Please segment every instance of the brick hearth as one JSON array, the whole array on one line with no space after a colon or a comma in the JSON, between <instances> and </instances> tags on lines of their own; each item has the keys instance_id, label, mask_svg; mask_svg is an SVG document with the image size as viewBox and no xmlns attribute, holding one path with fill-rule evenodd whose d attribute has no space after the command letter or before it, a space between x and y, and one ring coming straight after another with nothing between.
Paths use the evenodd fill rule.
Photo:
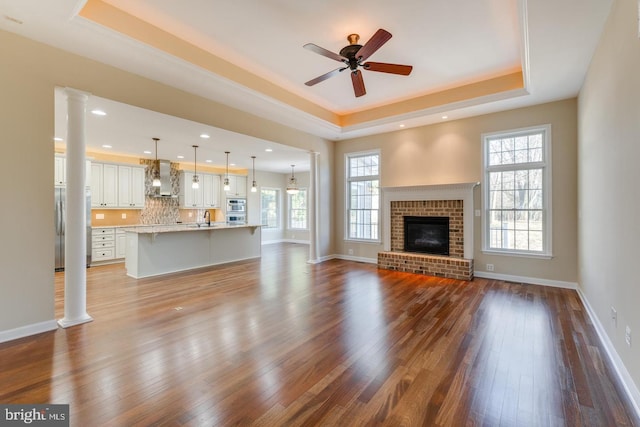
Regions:
<instances>
[{"instance_id":1,"label":"brick hearth","mask_svg":"<svg viewBox=\"0 0 640 427\"><path fill-rule=\"evenodd\" d=\"M463 200L401 200L399 201L390 201L389 217L390 225L390 251L378 253L378 268L465 280L473 280L473 260L464 258L464 241ZM443 256L403 252L404 246L404 216L439 216L449 217L450 235L450 256Z\"/></svg>"}]
</instances>

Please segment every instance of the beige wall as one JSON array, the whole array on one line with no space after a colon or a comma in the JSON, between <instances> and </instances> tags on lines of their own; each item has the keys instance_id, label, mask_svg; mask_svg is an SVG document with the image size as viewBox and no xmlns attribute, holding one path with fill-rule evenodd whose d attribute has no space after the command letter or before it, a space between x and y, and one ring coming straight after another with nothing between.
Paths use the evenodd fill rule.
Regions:
<instances>
[{"instance_id":1,"label":"beige wall","mask_svg":"<svg viewBox=\"0 0 640 427\"><path fill-rule=\"evenodd\" d=\"M332 174L333 142L301 132L103 64L74 55L10 33L0 31L0 115L2 134L2 177L6 185L3 194L0 234L3 240L0 267L3 273L0 281L0 333L42 322L53 320L54 223L53 218L54 90L56 86L71 87L121 102L295 147L319 152L320 198L320 255L333 254L331 238L332 216L331 206L333 182Z\"/></svg>"},{"instance_id":2,"label":"beige wall","mask_svg":"<svg viewBox=\"0 0 640 427\"><path fill-rule=\"evenodd\" d=\"M355 257L374 259L382 248L382 244L358 244L344 241L344 221L345 197L344 186L345 164L344 159L345 153L381 149L381 184L384 187L458 183L482 181L481 134L545 124L552 124L553 194L553 246L554 258L550 260L516 257L486 255L481 252L481 218L474 218L474 258L476 271L484 271L486 263L494 263L496 274L509 275L575 284L577 280L577 248L576 201L577 181L576 158L577 135L576 128L577 104L575 98L557 102L416 128L339 142L336 146L335 159L336 182L335 201L336 209L335 246L338 254L348 255L351 248ZM475 187L475 209L481 209L481 187Z\"/></svg>"},{"instance_id":3,"label":"beige wall","mask_svg":"<svg viewBox=\"0 0 640 427\"><path fill-rule=\"evenodd\" d=\"M0 272L0 332L54 320L54 217L53 178L54 92L51 83L37 76L29 63L18 67L9 66L16 55L7 55L8 45L0 31L0 127L2 133L0 137L0 178L4 184L0 213Z\"/></svg>"},{"instance_id":4,"label":"beige wall","mask_svg":"<svg viewBox=\"0 0 640 427\"><path fill-rule=\"evenodd\" d=\"M637 386L640 382L640 311L637 306L640 301L640 285L638 277L638 260L640 236L639 212L640 208L640 170L637 163L640 158L640 40L638 36L638 4L636 0L617 0L614 4L579 97L579 219L579 283L583 292L636 385L636 403L640 404ZM628 324L635 335L631 348L625 343L625 328ZM610 317L611 306L618 312L617 327Z\"/></svg>"}]
</instances>

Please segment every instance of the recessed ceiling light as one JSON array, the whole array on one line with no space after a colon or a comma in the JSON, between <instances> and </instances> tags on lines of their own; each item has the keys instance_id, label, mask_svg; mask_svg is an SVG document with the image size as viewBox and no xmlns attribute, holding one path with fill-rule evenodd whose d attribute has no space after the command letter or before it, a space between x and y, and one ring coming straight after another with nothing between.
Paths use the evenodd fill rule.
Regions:
<instances>
[{"instance_id":1,"label":"recessed ceiling light","mask_svg":"<svg viewBox=\"0 0 640 427\"><path fill-rule=\"evenodd\" d=\"M184 156L182 155L178 155L177 158L180 159L184 159Z\"/></svg>"},{"instance_id":2,"label":"recessed ceiling light","mask_svg":"<svg viewBox=\"0 0 640 427\"><path fill-rule=\"evenodd\" d=\"M54 139L53 137L54 141L63 141L63 139L59 137L54 137Z\"/></svg>"},{"instance_id":3,"label":"recessed ceiling light","mask_svg":"<svg viewBox=\"0 0 640 427\"><path fill-rule=\"evenodd\" d=\"M142 153L147 154L152 154L152 152L147 150L146 150Z\"/></svg>"},{"instance_id":4,"label":"recessed ceiling light","mask_svg":"<svg viewBox=\"0 0 640 427\"><path fill-rule=\"evenodd\" d=\"M406 126L404 124L400 124L399 126L400 128L404 128Z\"/></svg>"},{"instance_id":5,"label":"recessed ceiling light","mask_svg":"<svg viewBox=\"0 0 640 427\"><path fill-rule=\"evenodd\" d=\"M442 118L443 120L448 118L448 116L447 115L443 115Z\"/></svg>"},{"instance_id":6,"label":"recessed ceiling light","mask_svg":"<svg viewBox=\"0 0 640 427\"><path fill-rule=\"evenodd\" d=\"M208 160L210 159L204 161L207 163L212 163L212 160Z\"/></svg>"},{"instance_id":7,"label":"recessed ceiling light","mask_svg":"<svg viewBox=\"0 0 640 427\"><path fill-rule=\"evenodd\" d=\"M105 116L107 115L106 112L103 111L98 109L95 109L91 111L92 114L100 116Z\"/></svg>"},{"instance_id":8,"label":"recessed ceiling light","mask_svg":"<svg viewBox=\"0 0 640 427\"><path fill-rule=\"evenodd\" d=\"M236 166L236 164L234 163L230 163L230 166Z\"/></svg>"},{"instance_id":9,"label":"recessed ceiling light","mask_svg":"<svg viewBox=\"0 0 640 427\"><path fill-rule=\"evenodd\" d=\"M206 134L205 135L204 133L200 135L200 138L206 139L210 138L210 135Z\"/></svg>"},{"instance_id":10,"label":"recessed ceiling light","mask_svg":"<svg viewBox=\"0 0 640 427\"><path fill-rule=\"evenodd\" d=\"M265 149L266 152L270 152L274 151L270 148Z\"/></svg>"},{"instance_id":11,"label":"recessed ceiling light","mask_svg":"<svg viewBox=\"0 0 640 427\"><path fill-rule=\"evenodd\" d=\"M105 148L109 149L113 147L112 146L107 144L103 144L102 147Z\"/></svg>"}]
</instances>

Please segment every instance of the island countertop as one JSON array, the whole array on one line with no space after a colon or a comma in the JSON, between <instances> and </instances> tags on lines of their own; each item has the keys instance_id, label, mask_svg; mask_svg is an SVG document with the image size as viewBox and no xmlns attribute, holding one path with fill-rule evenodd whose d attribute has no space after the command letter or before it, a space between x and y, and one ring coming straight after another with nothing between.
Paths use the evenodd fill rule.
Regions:
<instances>
[{"instance_id":1,"label":"island countertop","mask_svg":"<svg viewBox=\"0 0 640 427\"><path fill-rule=\"evenodd\" d=\"M210 226L191 224L148 225L128 227L124 228L126 239L125 268L129 277L140 278L233 262L261 257L261 226L252 224L232 225L217 223Z\"/></svg>"},{"instance_id":2,"label":"island countertop","mask_svg":"<svg viewBox=\"0 0 640 427\"><path fill-rule=\"evenodd\" d=\"M143 225L124 227L121 228L122 231L143 234L148 234L174 232L204 231L211 230L236 229L239 228L253 228L262 227L258 224L238 224L240 225L221 223L213 223L210 225L203 223L188 223L186 224L167 224L147 225Z\"/></svg>"}]
</instances>

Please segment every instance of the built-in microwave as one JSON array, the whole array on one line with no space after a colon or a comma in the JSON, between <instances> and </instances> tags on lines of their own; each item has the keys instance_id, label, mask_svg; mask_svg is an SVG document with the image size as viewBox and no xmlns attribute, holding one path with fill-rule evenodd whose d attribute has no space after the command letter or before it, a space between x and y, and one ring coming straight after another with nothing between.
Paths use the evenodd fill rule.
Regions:
<instances>
[{"instance_id":1,"label":"built-in microwave","mask_svg":"<svg viewBox=\"0 0 640 427\"><path fill-rule=\"evenodd\" d=\"M246 212L246 199L227 199L227 214L234 213L242 213Z\"/></svg>"}]
</instances>

